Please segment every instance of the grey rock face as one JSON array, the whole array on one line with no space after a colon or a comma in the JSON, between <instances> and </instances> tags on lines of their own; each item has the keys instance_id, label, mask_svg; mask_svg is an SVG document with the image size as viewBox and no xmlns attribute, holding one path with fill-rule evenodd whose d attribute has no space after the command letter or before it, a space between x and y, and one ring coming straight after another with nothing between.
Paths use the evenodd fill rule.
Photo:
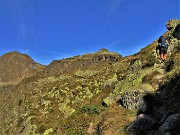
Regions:
<instances>
[{"instance_id":1,"label":"grey rock face","mask_svg":"<svg viewBox=\"0 0 180 135\"><path fill-rule=\"evenodd\" d=\"M175 124L176 123L178 122L176 121L180 119L180 114L174 114L170 116L165 120L165 121L159 128L159 133L162 134L168 133L170 131L174 128Z\"/></svg>"},{"instance_id":2,"label":"grey rock face","mask_svg":"<svg viewBox=\"0 0 180 135\"><path fill-rule=\"evenodd\" d=\"M128 127L126 131L130 133L140 134L144 134L148 131L152 129L153 129L154 125L156 124L157 120L152 117L145 114L142 114L138 116L136 121L132 122Z\"/></svg>"}]
</instances>

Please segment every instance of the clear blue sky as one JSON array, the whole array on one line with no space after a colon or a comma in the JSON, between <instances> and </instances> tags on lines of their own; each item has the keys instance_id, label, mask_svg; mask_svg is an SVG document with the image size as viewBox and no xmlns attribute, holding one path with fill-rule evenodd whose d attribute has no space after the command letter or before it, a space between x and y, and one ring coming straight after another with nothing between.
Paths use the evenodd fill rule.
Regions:
<instances>
[{"instance_id":1,"label":"clear blue sky","mask_svg":"<svg viewBox=\"0 0 180 135\"><path fill-rule=\"evenodd\" d=\"M125 56L133 54L137 52L142 48L151 43L166 31L166 22L170 19L180 19L180 4L179 0L0 0L0 55L15 50L29 55L36 61L42 64L48 64L53 60L57 60L87 53L96 52L102 48L106 48L110 51L117 52L122 55Z\"/></svg>"}]
</instances>

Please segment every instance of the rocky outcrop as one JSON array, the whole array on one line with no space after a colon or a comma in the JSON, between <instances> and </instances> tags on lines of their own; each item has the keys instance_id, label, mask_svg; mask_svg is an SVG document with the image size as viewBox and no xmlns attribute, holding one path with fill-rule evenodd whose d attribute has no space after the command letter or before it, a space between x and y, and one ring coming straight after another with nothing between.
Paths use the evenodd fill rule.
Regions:
<instances>
[{"instance_id":1,"label":"rocky outcrop","mask_svg":"<svg viewBox=\"0 0 180 135\"><path fill-rule=\"evenodd\" d=\"M169 30L174 30L177 26L179 24L179 20L174 19L170 19L166 24L166 28Z\"/></svg>"},{"instance_id":2,"label":"rocky outcrop","mask_svg":"<svg viewBox=\"0 0 180 135\"><path fill-rule=\"evenodd\" d=\"M169 20L169 21L166 26L168 30L165 34L166 37L169 41L171 45L169 47L168 51L172 53L174 49L175 48L179 46L180 46L180 40L179 42L180 38L180 20Z\"/></svg>"},{"instance_id":3,"label":"rocky outcrop","mask_svg":"<svg viewBox=\"0 0 180 135\"><path fill-rule=\"evenodd\" d=\"M127 128L126 131L135 134L139 134L143 135L148 133L147 132L154 130L158 126L158 122L162 119L163 115L163 111L164 111L162 106L161 101L160 101L158 96L154 94L150 94L150 93L143 96L143 101L140 106L138 110L137 117L137 119L130 124Z\"/></svg>"},{"instance_id":4,"label":"rocky outcrop","mask_svg":"<svg viewBox=\"0 0 180 135\"><path fill-rule=\"evenodd\" d=\"M174 79L170 81L167 85L166 87L168 88L177 87L173 90L174 94L168 90L164 88L164 86L161 87L161 93L160 91L155 94L148 94L143 97L143 105L142 103L137 114L137 119L130 124L127 128L126 131L129 133L131 133L139 135L145 135L143 134L150 135L152 134L157 135L165 135L163 134L175 135L180 134L180 129L178 128L180 123L180 115L179 100L180 96L179 89L179 84L178 75L175 79L177 81L178 79L178 82L174 83Z\"/></svg>"},{"instance_id":5,"label":"rocky outcrop","mask_svg":"<svg viewBox=\"0 0 180 135\"><path fill-rule=\"evenodd\" d=\"M114 84L114 88L113 92L104 99L103 100L103 104L105 104L108 106L112 104L118 103L120 105L126 108L127 109L138 109L141 102L142 97L146 92L150 92L154 90L152 86L149 84L143 82L143 78L144 78L152 72L155 72L152 70L157 70L152 68L146 70L142 70L142 62L139 60L132 60L129 65L128 67L128 71L123 75L123 79L118 80L116 76L116 80ZM115 78L114 79L115 81Z\"/></svg>"},{"instance_id":6,"label":"rocky outcrop","mask_svg":"<svg viewBox=\"0 0 180 135\"><path fill-rule=\"evenodd\" d=\"M110 52L106 49L104 48L102 49L95 54L92 59L93 59L94 62L100 61L109 62L115 62L119 61L122 57L121 55L117 53Z\"/></svg>"},{"instance_id":7,"label":"rocky outcrop","mask_svg":"<svg viewBox=\"0 0 180 135\"><path fill-rule=\"evenodd\" d=\"M159 133L164 135L165 134L171 134L169 135L174 134L174 135L177 134L178 131L178 129L175 129L176 128L179 126L178 123L179 121L180 123L180 114L175 114L171 115L168 117L167 118L163 124L159 127ZM177 130L176 132L175 130L176 130Z\"/></svg>"}]
</instances>

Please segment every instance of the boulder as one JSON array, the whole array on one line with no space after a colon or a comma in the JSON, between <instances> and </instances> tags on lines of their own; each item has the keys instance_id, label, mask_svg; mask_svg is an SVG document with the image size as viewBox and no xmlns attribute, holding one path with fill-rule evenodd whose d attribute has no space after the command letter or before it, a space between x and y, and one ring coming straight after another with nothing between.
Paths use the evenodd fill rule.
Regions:
<instances>
[{"instance_id":1,"label":"boulder","mask_svg":"<svg viewBox=\"0 0 180 135\"><path fill-rule=\"evenodd\" d=\"M173 129L176 125L177 121L180 120L180 114L174 114L170 116L169 116L165 121L159 128L159 133L161 134L165 134L173 130Z\"/></svg>"},{"instance_id":2,"label":"boulder","mask_svg":"<svg viewBox=\"0 0 180 135\"><path fill-rule=\"evenodd\" d=\"M130 91L125 91L127 92L123 93L118 103L127 109L137 109L139 108L141 103L142 103L142 100L143 92L142 92L138 90L128 90Z\"/></svg>"},{"instance_id":3,"label":"boulder","mask_svg":"<svg viewBox=\"0 0 180 135\"><path fill-rule=\"evenodd\" d=\"M128 133L139 134L145 134L149 131L153 129L157 122L157 120L150 116L145 114L140 114L134 122L133 122L128 126L126 130Z\"/></svg>"}]
</instances>

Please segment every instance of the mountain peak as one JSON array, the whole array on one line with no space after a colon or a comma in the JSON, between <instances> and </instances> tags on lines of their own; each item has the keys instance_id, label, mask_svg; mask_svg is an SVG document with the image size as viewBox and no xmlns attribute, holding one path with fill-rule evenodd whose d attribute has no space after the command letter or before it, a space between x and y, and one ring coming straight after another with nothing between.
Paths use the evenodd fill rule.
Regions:
<instances>
[{"instance_id":1,"label":"mountain peak","mask_svg":"<svg viewBox=\"0 0 180 135\"><path fill-rule=\"evenodd\" d=\"M41 65L35 62L31 57L26 54L22 54L16 51L14 51L5 54L1 56L0 57L0 82L11 82L16 83L20 81L25 78L29 77L33 75L37 72L43 69L44 67Z\"/></svg>"},{"instance_id":2,"label":"mountain peak","mask_svg":"<svg viewBox=\"0 0 180 135\"><path fill-rule=\"evenodd\" d=\"M10 58L23 59L29 60L32 61L34 60L29 56L27 54L23 54L17 51L11 51L13 52L9 52L1 56L0 55L1 61L3 59Z\"/></svg>"},{"instance_id":3,"label":"mountain peak","mask_svg":"<svg viewBox=\"0 0 180 135\"><path fill-rule=\"evenodd\" d=\"M109 50L105 49L107 48L102 48L102 49L97 52L100 53L109 53Z\"/></svg>"},{"instance_id":4,"label":"mountain peak","mask_svg":"<svg viewBox=\"0 0 180 135\"><path fill-rule=\"evenodd\" d=\"M17 51L11 51L13 52L8 52L5 54L1 56L9 56L16 55L20 55L22 54Z\"/></svg>"}]
</instances>

